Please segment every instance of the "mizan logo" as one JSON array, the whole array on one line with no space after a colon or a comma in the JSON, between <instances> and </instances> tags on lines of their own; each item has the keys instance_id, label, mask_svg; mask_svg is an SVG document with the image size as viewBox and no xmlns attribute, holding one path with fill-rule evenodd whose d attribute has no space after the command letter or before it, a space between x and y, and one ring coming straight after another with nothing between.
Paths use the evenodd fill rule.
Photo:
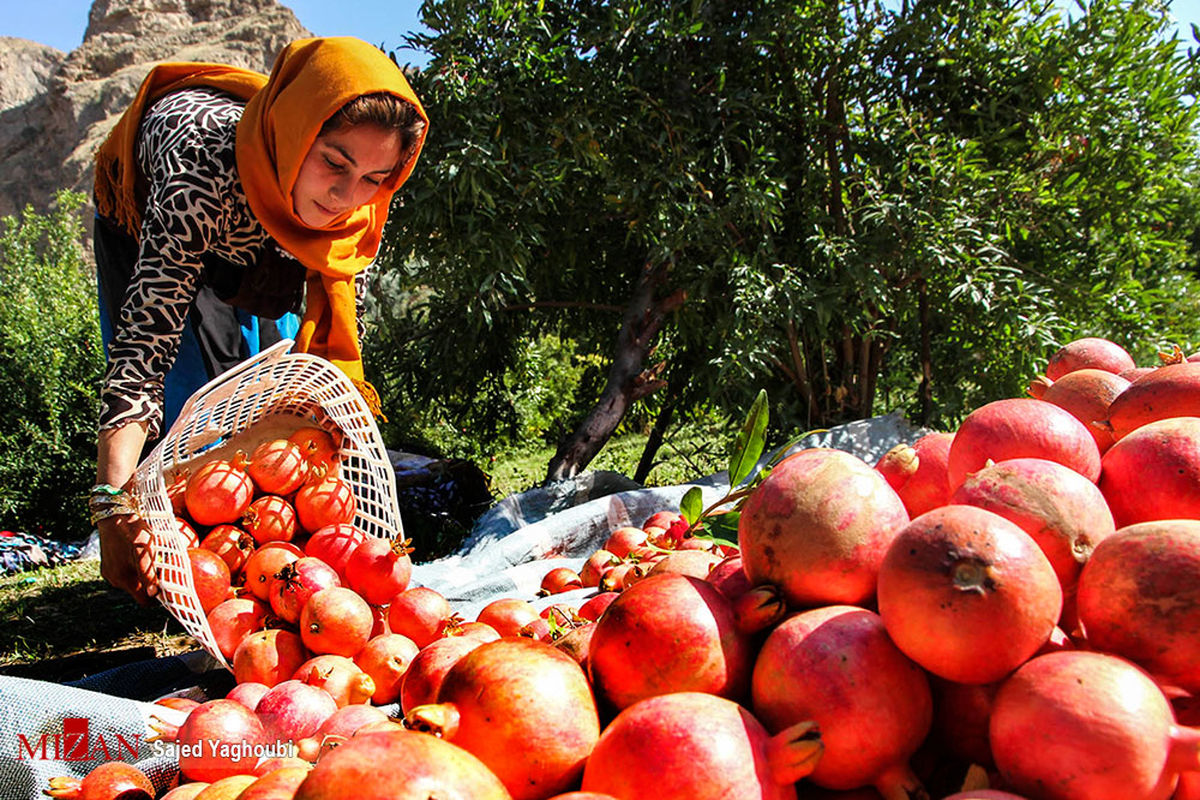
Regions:
<instances>
[{"instance_id":1,"label":"mizan logo","mask_svg":"<svg viewBox=\"0 0 1200 800\"><path fill-rule=\"evenodd\" d=\"M39 737L31 739L24 734L17 734L19 760L88 761L138 760L141 743L141 735L137 734L127 737L117 733L110 733L107 737L102 733L91 735L90 720L86 718L64 718L62 732L54 734L44 733Z\"/></svg>"}]
</instances>

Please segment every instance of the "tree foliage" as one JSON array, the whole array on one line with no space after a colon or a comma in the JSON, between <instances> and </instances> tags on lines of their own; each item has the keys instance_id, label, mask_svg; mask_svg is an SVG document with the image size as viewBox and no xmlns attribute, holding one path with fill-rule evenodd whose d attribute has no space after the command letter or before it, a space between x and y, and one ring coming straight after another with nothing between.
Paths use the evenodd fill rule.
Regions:
<instances>
[{"instance_id":1,"label":"tree foliage","mask_svg":"<svg viewBox=\"0 0 1200 800\"><path fill-rule=\"evenodd\" d=\"M766 388L774 426L812 428L901 408L923 423L947 427L980 402L1019 392L1056 344L1079 334L1109 335L1145 358L1166 339L1200 345L1192 240L1196 226L1194 66L1168 34L1166 12L1152 2L1099 0L1065 14L1045 0L931 0L895 5L862 0L797 4L762 0L541 0L426 0L422 19L432 33L411 38L433 58L416 82L434 122L424 155L389 229L392 299L372 359L390 407L434 408L484 437L518 431L511 376L528 342L550 334L571 341L579 354L615 365L630 319L658 314L652 342L626 336L623 351L641 358L648 405L687 412L710 403L739 410ZM605 375L593 369L581 377L574 424L584 422L587 397L604 399Z\"/></svg>"},{"instance_id":2,"label":"tree foliage","mask_svg":"<svg viewBox=\"0 0 1200 800\"><path fill-rule=\"evenodd\" d=\"M0 410L0 526L55 534L67 538L80 538L91 530L86 513L86 493L94 478L96 450L95 435L99 385L104 363L95 300L95 281L82 256L82 225L78 212L86 197L65 191L57 193L51 212L41 215L28 208L20 215L0 219L0 394L6 400Z\"/></svg>"}]
</instances>

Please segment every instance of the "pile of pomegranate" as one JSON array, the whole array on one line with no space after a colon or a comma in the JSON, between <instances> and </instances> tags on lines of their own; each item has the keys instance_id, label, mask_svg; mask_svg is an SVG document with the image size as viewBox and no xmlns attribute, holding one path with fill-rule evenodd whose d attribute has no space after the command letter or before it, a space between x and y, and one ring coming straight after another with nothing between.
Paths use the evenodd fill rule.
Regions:
<instances>
[{"instance_id":1,"label":"pile of pomegranate","mask_svg":"<svg viewBox=\"0 0 1200 800\"><path fill-rule=\"evenodd\" d=\"M548 569L541 594L583 599L538 607L529 599L496 599L467 621L433 589L413 585L407 544L375 538L354 527L354 491L339 478L333 441L314 428L262 444L246 459L211 462L173 490L200 601L238 684L223 700L162 702L188 711L185 722L158 733L179 746L180 777L168 800L454 800L662 800L842 798L901 800L1200 800L1200 718L1200 357L1140 369L1122 348L1104 339L1080 339L1056 352L1026 397L997 400L972 411L954 432L932 433L890 451L874 465L837 449L801 449L755 477L739 504L694 515L664 509L636 526L618 527L580 569ZM111 763L76 781L60 780L47 794L96 800L153 796L148 782ZM710 514L738 513L736 544L705 533ZM389 717L378 707L395 702L403 717ZM262 750L289 743L287 755Z\"/></svg>"}]
</instances>

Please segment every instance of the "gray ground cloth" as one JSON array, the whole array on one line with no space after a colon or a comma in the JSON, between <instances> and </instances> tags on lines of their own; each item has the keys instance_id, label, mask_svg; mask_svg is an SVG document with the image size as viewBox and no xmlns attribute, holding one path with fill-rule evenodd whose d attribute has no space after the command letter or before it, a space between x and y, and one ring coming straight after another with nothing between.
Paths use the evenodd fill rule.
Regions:
<instances>
[{"instance_id":1,"label":"gray ground cloth","mask_svg":"<svg viewBox=\"0 0 1200 800\"><path fill-rule=\"evenodd\" d=\"M126 665L67 685L0 676L0 800L40 797L50 776L83 774L106 759L101 739L113 755L122 741L136 744L136 757L126 748L121 757L144 769L158 787L165 786L175 770L172 758L146 741L149 712L171 718L172 711L146 702L169 694L202 700L223 696L233 684L231 676L199 651L181 656ZM577 478L505 498L480 517L458 554L414 566L413 583L440 590L464 619L473 619L484 605L499 597L521 597L540 607L557 602L578 603L594 592L591 588L534 600L544 573L559 564L578 568L604 541L615 526L639 525L656 510L677 509L683 494L693 486L701 487L706 505L721 498L728 488L724 472L683 485L643 489L614 473L588 473ZM847 450L872 464L897 442L916 440L924 431L911 427L898 413L843 425L805 439L796 449L818 446ZM64 719L85 720L90 734L90 750L84 760L71 760L62 752ZM45 759L39 746L45 734ZM56 734L60 744L58 756L54 751Z\"/></svg>"}]
</instances>

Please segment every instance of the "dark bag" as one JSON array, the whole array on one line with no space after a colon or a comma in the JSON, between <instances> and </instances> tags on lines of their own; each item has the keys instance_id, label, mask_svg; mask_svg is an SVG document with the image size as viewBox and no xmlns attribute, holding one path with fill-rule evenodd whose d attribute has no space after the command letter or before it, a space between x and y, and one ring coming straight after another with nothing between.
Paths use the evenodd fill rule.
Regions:
<instances>
[{"instance_id":1,"label":"dark bag","mask_svg":"<svg viewBox=\"0 0 1200 800\"><path fill-rule=\"evenodd\" d=\"M300 313L303 305L306 270L297 260L285 254L272 242L267 242L257 261L248 267L234 264L215 255L207 255L203 258L206 280L218 298L228 304L257 316L270 319L278 319L288 313Z\"/></svg>"}]
</instances>

